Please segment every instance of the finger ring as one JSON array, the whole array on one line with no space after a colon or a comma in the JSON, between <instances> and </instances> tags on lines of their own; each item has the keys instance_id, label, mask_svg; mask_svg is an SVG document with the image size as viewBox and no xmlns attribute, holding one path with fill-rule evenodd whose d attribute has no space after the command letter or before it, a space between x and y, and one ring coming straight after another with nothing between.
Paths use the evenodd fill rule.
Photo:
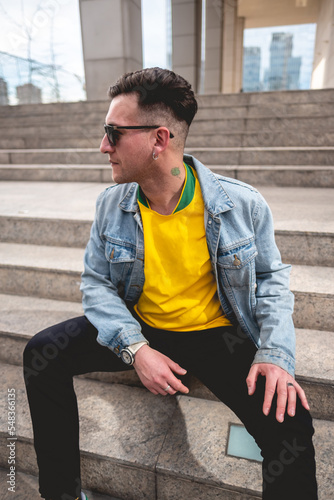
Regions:
<instances>
[{"instance_id":1,"label":"finger ring","mask_svg":"<svg viewBox=\"0 0 334 500\"><path fill-rule=\"evenodd\" d=\"M289 382L287 384L288 388L290 386L294 387L294 384Z\"/></svg>"},{"instance_id":2,"label":"finger ring","mask_svg":"<svg viewBox=\"0 0 334 500\"><path fill-rule=\"evenodd\" d=\"M169 383L168 385L164 390L164 391L168 391L171 386L170 385Z\"/></svg>"}]
</instances>

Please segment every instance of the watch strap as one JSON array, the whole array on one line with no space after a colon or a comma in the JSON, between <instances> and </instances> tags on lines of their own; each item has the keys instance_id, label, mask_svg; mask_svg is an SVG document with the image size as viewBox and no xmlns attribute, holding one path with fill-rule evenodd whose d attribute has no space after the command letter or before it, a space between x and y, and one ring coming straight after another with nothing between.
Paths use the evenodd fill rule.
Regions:
<instances>
[{"instance_id":1,"label":"watch strap","mask_svg":"<svg viewBox=\"0 0 334 500\"><path fill-rule=\"evenodd\" d=\"M149 342L147 341L142 341L135 343L128 346L127 347L127 348L131 353L134 356L141 347L145 345L149 345Z\"/></svg>"}]
</instances>

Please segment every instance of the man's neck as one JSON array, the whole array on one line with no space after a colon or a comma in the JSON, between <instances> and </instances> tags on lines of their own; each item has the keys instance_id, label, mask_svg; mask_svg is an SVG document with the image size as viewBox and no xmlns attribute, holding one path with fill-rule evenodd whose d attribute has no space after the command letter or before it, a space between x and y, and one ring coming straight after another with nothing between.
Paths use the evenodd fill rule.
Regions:
<instances>
[{"instance_id":1,"label":"man's neck","mask_svg":"<svg viewBox=\"0 0 334 500\"><path fill-rule=\"evenodd\" d=\"M164 169L164 170L158 178L146 180L141 183L140 186L150 205L151 209L162 215L168 215L172 214L179 201L185 180L185 168L183 163Z\"/></svg>"}]
</instances>

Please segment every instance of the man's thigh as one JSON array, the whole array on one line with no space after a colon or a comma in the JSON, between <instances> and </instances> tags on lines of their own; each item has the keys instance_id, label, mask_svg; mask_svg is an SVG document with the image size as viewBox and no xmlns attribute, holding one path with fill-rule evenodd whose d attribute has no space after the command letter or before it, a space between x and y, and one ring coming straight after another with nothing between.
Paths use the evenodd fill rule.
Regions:
<instances>
[{"instance_id":1,"label":"man's thigh","mask_svg":"<svg viewBox=\"0 0 334 500\"><path fill-rule=\"evenodd\" d=\"M33 369L39 370L60 363L64 366L71 375L75 375L97 371L123 371L129 369L109 348L101 345L97 341L97 329L89 322L85 316L79 316L65 321L47 328L34 336L28 343L25 349L25 364L28 364Z\"/></svg>"}]
</instances>

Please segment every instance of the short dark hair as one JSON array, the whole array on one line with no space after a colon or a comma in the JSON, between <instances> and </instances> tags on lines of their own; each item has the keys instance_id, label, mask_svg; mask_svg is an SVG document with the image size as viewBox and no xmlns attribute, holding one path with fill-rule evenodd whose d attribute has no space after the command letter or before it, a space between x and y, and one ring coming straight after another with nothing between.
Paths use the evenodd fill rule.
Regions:
<instances>
[{"instance_id":1,"label":"short dark hair","mask_svg":"<svg viewBox=\"0 0 334 500\"><path fill-rule=\"evenodd\" d=\"M138 104L141 109L148 112L160 109L168 110L179 121L185 121L189 127L198 109L196 98L189 82L179 75L170 70L153 67L127 73L120 77L114 85L109 88L108 95L112 99L121 94L130 93L134 93L138 94Z\"/></svg>"}]
</instances>

